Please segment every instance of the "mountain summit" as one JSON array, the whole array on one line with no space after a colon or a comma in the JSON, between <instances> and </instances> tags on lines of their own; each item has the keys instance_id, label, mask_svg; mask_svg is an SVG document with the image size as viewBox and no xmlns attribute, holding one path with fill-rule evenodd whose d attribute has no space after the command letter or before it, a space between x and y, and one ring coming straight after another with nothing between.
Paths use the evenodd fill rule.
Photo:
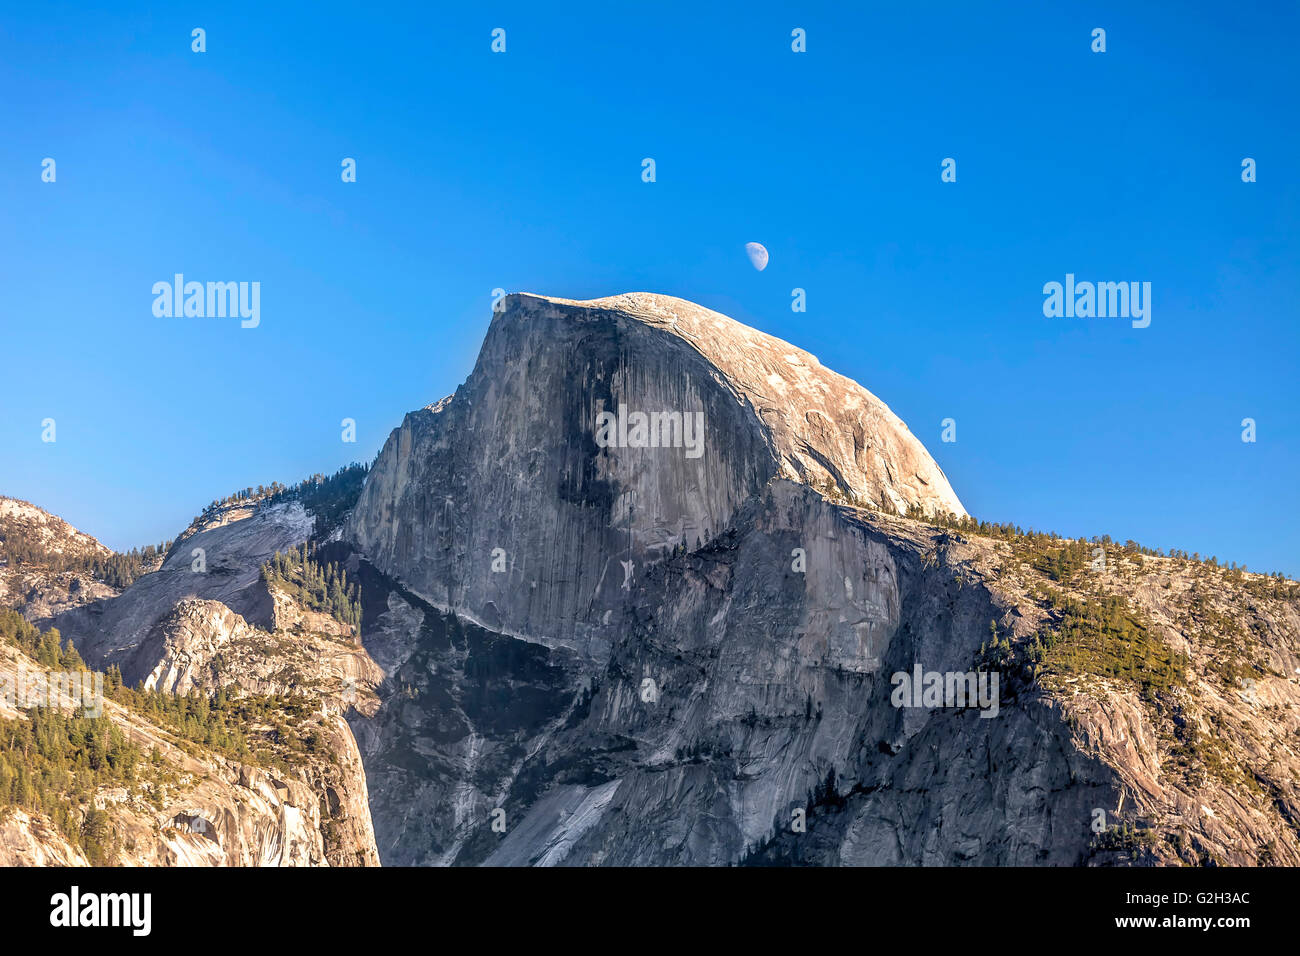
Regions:
<instances>
[{"instance_id":1,"label":"mountain summit","mask_svg":"<svg viewBox=\"0 0 1300 956\"><path fill-rule=\"evenodd\" d=\"M966 513L939 466L901 420L881 400L853 380L825 368L813 354L716 312L680 298L641 292L583 301L525 294L505 297L496 323L511 329L519 323L556 321L582 324L606 322L638 323L684 342L712 367L709 376L755 418L773 455L775 476L795 480L838 494L850 501L875 506L885 503L906 514ZM648 339L629 361L652 363L676 357L669 344Z\"/></svg>"},{"instance_id":2,"label":"mountain summit","mask_svg":"<svg viewBox=\"0 0 1300 956\"><path fill-rule=\"evenodd\" d=\"M814 355L693 303L661 295L635 293L583 302L518 293L501 299L472 375L452 397L410 415L386 442L349 525L349 534L379 568L398 577L425 599L494 628L551 642L603 643L604 617L623 586L622 561L637 567L708 542L733 524L737 512L777 480L792 480L845 503L911 514L966 514L942 471L896 415L868 390L822 366ZM642 417L652 438L668 414L704 423L700 457L659 444L599 447L597 432L602 413ZM508 556L509 571L480 559L499 548Z\"/></svg>"}]
</instances>

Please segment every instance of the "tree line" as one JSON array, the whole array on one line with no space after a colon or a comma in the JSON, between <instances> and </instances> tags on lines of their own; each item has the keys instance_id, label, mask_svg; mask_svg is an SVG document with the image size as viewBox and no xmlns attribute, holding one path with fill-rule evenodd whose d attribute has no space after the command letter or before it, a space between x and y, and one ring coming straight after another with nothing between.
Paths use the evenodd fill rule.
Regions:
<instances>
[{"instance_id":1,"label":"tree line","mask_svg":"<svg viewBox=\"0 0 1300 956\"><path fill-rule=\"evenodd\" d=\"M226 508L241 505L267 507L287 501L297 501L314 516L313 537L321 541L341 524L342 520L358 499L370 465L354 462L341 468L331 475L316 473L292 486L274 480L268 485L249 486L219 499L215 499L191 520L195 526Z\"/></svg>"},{"instance_id":2,"label":"tree line","mask_svg":"<svg viewBox=\"0 0 1300 956\"><path fill-rule=\"evenodd\" d=\"M1199 553L1173 548L1167 550L1147 547L1129 538L1122 544L1106 534L1072 540L1063 538L1056 532L1040 532L1011 523L991 522L976 519L969 515L958 517L953 512L908 516L931 525L968 534L1033 545L1040 549L1068 540L1069 553L1057 559L1065 563L1056 566L1066 577L1080 566L1074 563L1082 551L1097 547L1118 547L1131 556L1165 557L1187 561L1226 571L1228 580L1241 582L1248 569L1245 563L1220 562L1217 556L1202 557ZM1297 592L1286 586L1293 581L1281 572L1263 573L1271 583L1254 582L1267 596L1294 597ZM1050 572L1047 567L1039 567L1056 580L1064 580ZM899 515L897 509L881 507L884 512Z\"/></svg>"},{"instance_id":3,"label":"tree line","mask_svg":"<svg viewBox=\"0 0 1300 956\"><path fill-rule=\"evenodd\" d=\"M355 634L360 635L362 615L360 588L359 583L349 582L346 571L339 563L318 561L317 552L308 541L285 552L277 551L271 560L261 568L261 575L264 582L278 586L310 609L329 614L341 622L353 626Z\"/></svg>"},{"instance_id":4,"label":"tree line","mask_svg":"<svg viewBox=\"0 0 1300 956\"><path fill-rule=\"evenodd\" d=\"M313 537L318 541L323 540L337 528L358 500L371 465L354 462L329 475L318 473L289 488L282 487L267 499L268 504L289 500L298 500L314 517Z\"/></svg>"}]
</instances>

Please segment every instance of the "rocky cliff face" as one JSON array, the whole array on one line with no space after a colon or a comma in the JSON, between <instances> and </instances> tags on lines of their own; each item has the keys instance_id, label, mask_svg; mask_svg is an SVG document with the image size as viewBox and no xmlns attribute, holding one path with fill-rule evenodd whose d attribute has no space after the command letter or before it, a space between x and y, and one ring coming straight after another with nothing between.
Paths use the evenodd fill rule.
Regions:
<instances>
[{"instance_id":1,"label":"rocky cliff face","mask_svg":"<svg viewBox=\"0 0 1300 956\"><path fill-rule=\"evenodd\" d=\"M260 581L261 566L276 553L302 543L311 532L311 516L296 502L288 502L241 514L237 520L215 523L198 531L192 530L173 547L158 570L139 579L116 598L80 606L48 620L73 640L87 661L97 666L119 665L128 684L132 685L145 675L141 667L153 668L140 648L153 645L149 634L182 601L193 598L220 602L245 619L265 628L272 625L273 606L266 588Z\"/></svg>"},{"instance_id":2,"label":"rocky cliff face","mask_svg":"<svg viewBox=\"0 0 1300 956\"><path fill-rule=\"evenodd\" d=\"M1113 781L1101 762L1069 745L1070 728L1041 701L984 720L977 710L911 710L890 706L891 675L922 662L928 671L970 670L991 619L1006 613L954 555L932 569L923 566L923 546L828 502L809 488L779 479L736 515L736 524L701 549L659 562L643 574L615 618L621 633L604 664L596 667L568 649L521 643L393 593L391 620L375 630L405 650L388 663L401 691L357 732L377 796L372 802L381 854L398 863L713 865L735 863L786 826L832 772L840 788L878 794L838 863L1075 863L1087 845L1089 810L1117 802ZM798 548L807 550L810 573L791 569ZM490 828L498 808L509 827L503 835Z\"/></svg>"},{"instance_id":3,"label":"rocky cliff face","mask_svg":"<svg viewBox=\"0 0 1300 956\"><path fill-rule=\"evenodd\" d=\"M733 524L735 513L776 478L799 480L845 501L889 504L904 511L966 513L939 468L898 418L864 388L824 368L814 356L697 305L663 296L636 294L582 303L524 295L507 296L493 322L473 375L453 397L407 416L376 461L346 533L378 568L398 578L424 600L494 630L604 659L622 629L611 617L624 602L625 564L637 569L708 542ZM611 431L618 445L602 448L598 423L603 412L621 418ZM648 416L644 436L637 436L635 415Z\"/></svg>"},{"instance_id":4,"label":"rocky cliff face","mask_svg":"<svg viewBox=\"0 0 1300 956\"><path fill-rule=\"evenodd\" d=\"M97 788L89 806L77 811L78 818L91 809L107 814L104 859L93 860L43 813L11 806L0 807L0 866L33 865L246 866L376 865L363 776L348 727L338 714L320 718L325 737L338 750L339 760L279 770L227 757L186 740L171 730L109 699L102 703L103 715L128 743L148 755L147 767L132 780ZM0 645L0 686L15 687L43 668L13 647ZM6 703L0 703L0 722L30 720L30 715ZM362 781L355 799L348 798L347 777ZM58 710L73 715L82 712L69 701Z\"/></svg>"},{"instance_id":5,"label":"rocky cliff face","mask_svg":"<svg viewBox=\"0 0 1300 956\"><path fill-rule=\"evenodd\" d=\"M301 608L279 588L271 588L280 626L270 630L257 629L221 602L185 598L149 631L127 660L125 672L146 688L184 695L196 690L210 695L223 687L237 686L253 694L290 695L309 682L320 705L340 713L354 706L364 713L373 712L375 701L370 689L384 679L382 672L335 619ZM297 626L285 626L287 617Z\"/></svg>"},{"instance_id":6,"label":"rocky cliff face","mask_svg":"<svg viewBox=\"0 0 1300 956\"><path fill-rule=\"evenodd\" d=\"M1128 618L1105 618L1084 650L1055 635L1080 633L1067 601L1115 598L1136 615L1135 580L1095 575L1056 597L1033 563L1070 542L977 533L932 458L879 401L799 350L687 302L641 294L584 302L510 295L494 320L473 375L454 396L408 416L379 456L343 536L362 553L369 608L365 644L389 678L376 716L352 719L366 764L380 854L390 863L519 865L800 863L881 864L1047 864L1296 860L1294 747L1275 715L1253 714L1253 727L1286 749L1269 772L1260 753L1232 778L1187 772L1182 726L1226 719L1199 706L1188 689L1197 665L1158 686L1110 641ZM998 672L1003 682L991 700L957 706L894 697L897 674ZM1257 672L1276 695L1294 695L1294 593L1269 610L1274 657ZM703 448L631 440L628 415L635 412L703 413ZM1152 621L1143 653L1174 656L1191 624ZM613 410L622 423L601 435L601 414Z\"/></svg>"},{"instance_id":7,"label":"rocky cliff face","mask_svg":"<svg viewBox=\"0 0 1300 956\"><path fill-rule=\"evenodd\" d=\"M176 737L174 730L111 703L105 704L140 746L158 751L175 785L147 790L120 788L106 804L121 839L114 862L148 865L378 865L365 776L354 737L343 715L352 710L372 714L378 702L372 690L384 677L346 625L303 606L285 590L263 580L261 568L276 552L301 544L310 532L313 517L296 501L227 509L188 529L157 570L140 578L125 590L36 620L57 627L94 669L118 668L126 685L173 695L250 695L266 699L272 716L281 705L296 737L310 738L311 749L277 765L257 759L237 760ZM56 832L40 815L14 810L0 843L13 846L11 863L61 859L67 855L41 834ZM265 727L248 727L251 735L277 736L274 719ZM201 832L184 823L189 818L200 820ZM9 719L27 719L15 711Z\"/></svg>"}]
</instances>

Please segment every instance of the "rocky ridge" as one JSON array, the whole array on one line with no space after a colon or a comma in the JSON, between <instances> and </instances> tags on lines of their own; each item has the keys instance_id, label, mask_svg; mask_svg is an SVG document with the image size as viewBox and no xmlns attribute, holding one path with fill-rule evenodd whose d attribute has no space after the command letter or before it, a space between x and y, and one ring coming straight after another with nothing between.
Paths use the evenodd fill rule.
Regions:
<instances>
[{"instance_id":1,"label":"rocky ridge","mask_svg":"<svg viewBox=\"0 0 1300 956\"><path fill-rule=\"evenodd\" d=\"M0 496L0 606L14 607L33 619L44 619L81 604L114 596L119 590L78 570L51 567L48 559L34 564L15 561L8 554L10 548L16 545L43 558L53 557L63 562L97 557L108 558L113 552L95 538L78 530L63 520L26 501Z\"/></svg>"}]
</instances>

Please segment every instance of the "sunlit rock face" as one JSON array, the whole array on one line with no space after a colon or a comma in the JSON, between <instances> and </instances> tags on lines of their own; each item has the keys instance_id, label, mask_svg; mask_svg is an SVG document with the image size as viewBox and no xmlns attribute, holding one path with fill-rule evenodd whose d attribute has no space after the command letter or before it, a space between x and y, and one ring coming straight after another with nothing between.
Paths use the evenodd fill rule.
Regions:
<instances>
[{"instance_id":1,"label":"sunlit rock face","mask_svg":"<svg viewBox=\"0 0 1300 956\"><path fill-rule=\"evenodd\" d=\"M290 774L206 754L107 701L110 717L161 752L184 786L146 797L109 787L96 794L135 848L120 861L145 864L690 865L1102 865L1156 863L1300 865L1294 717L1300 704L1300 605L1288 583L1110 545L1105 562L1070 580L1044 571L1042 536L954 529L952 522L914 519L964 511L935 462L883 403L798 349L682 300L638 294L588 302L511 295L501 302L474 372L456 395L408 416L384 447L348 519L319 551L361 587L361 636L258 573L275 551L301 545L318 518L293 501L204 513L155 571L108 598L23 597L24 607L69 607L53 619L93 666L118 665L127 681L176 693L234 691L282 696L282 714L306 721L310 756ZM0 820L0 861L88 862L38 814ZM899 677L974 678L1004 681L991 700L899 699ZM1107 630L1076 645L1083 605L1056 603L1055 589L1111 600ZM1069 656L1041 674L1010 653L1042 652L1041 636ZM0 648L0 665L22 663L17 648ZM21 717L0 695L0 720Z\"/></svg>"},{"instance_id":2,"label":"sunlit rock face","mask_svg":"<svg viewBox=\"0 0 1300 956\"><path fill-rule=\"evenodd\" d=\"M198 836L165 822L154 827L162 837L148 839L138 833L144 811L128 802L114 809L114 826L131 836L138 849L123 858L146 865L378 865L366 781L355 740L343 715L348 710L372 713L378 703L370 690L384 675L336 620L297 605L289 595L263 581L260 569L277 552L301 545L310 532L313 518L295 501L255 508L232 508L187 529L157 570L139 578L119 594L70 609L51 620L95 669L117 666L126 685L182 695L226 693L310 698L319 710L317 751L289 773L237 763L215 754L195 757L211 777L203 800L186 792L181 806L169 797L155 815L170 819L180 812L202 813L212 825Z\"/></svg>"},{"instance_id":3,"label":"sunlit rock face","mask_svg":"<svg viewBox=\"0 0 1300 956\"><path fill-rule=\"evenodd\" d=\"M814 356L702 307L670 297L638 293L582 303L520 294L502 299L472 376L451 398L408 415L378 456L347 534L376 567L398 579L423 600L498 631L604 659L618 632L613 617L638 569L709 542L730 525L737 510L776 477L806 483L846 502L965 514L935 461L886 406L859 385L824 368Z\"/></svg>"},{"instance_id":4,"label":"sunlit rock face","mask_svg":"<svg viewBox=\"0 0 1300 956\"><path fill-rule=\"evenodd\" d=\"M141 577L118 596L78 607L54 617L50 622L75 643L84 658L95 667L119 666L130 685L146 677L157 663L141 650L154 648L153 633L180 602L193 598L220 602L250 623L271 627L273 607L260 576L261 568L275 553L298 545L308 537L312 520L299 503L279 504L189 533L174 546L158 570Z\"/></svg>"},{"instance_id":5,"label":"sunlit rock face","mask_svg":"<svg viewBox=\"0 0 1300 956\"><path fill-rule=\"evenodd\" d=\"M147 755L152 771L136 779L131 786L99 786L93 795L94 808L109 813L112 836L103 864L129 866L378 866L365 779L353 735L339 712L321 715L321 748L330 755L292 768L258 767L177 737L173 730L109 700L101 700L99 714ZM91 862L44 813L12 808L0 817L0 866L54 865L83 866ZM37 669L36 662L11 645L0 645L0 688L17 686ZM193 633L188 652L212 642L195 612L231 614L213 601L212 608L185 609ZM0 723L32 719L0 696Z\"/></svg>"}]
</instances>

